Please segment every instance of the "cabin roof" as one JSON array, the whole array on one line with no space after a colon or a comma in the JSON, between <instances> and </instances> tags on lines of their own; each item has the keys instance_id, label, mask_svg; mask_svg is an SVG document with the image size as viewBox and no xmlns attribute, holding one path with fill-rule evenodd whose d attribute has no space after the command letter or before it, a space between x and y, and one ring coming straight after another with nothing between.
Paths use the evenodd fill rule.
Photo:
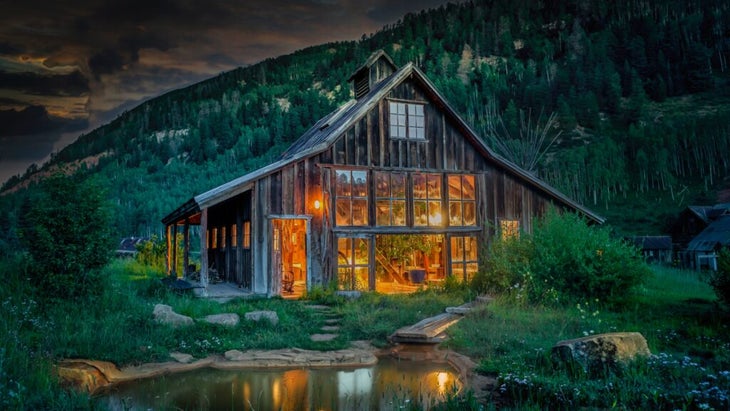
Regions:
<instances>
[{"instance_id":1,"label":"cabin roof","mask_svg":"<svg viewBox=\"0 0 730 411\"><path fill-rule=\"evenodd\" d=\"M627 239L630 241L638 248L644 250L672 250L672 240L670 236L635 236Z\"/></svg>"},{"instance_id":2,"label":"cabin roof","mask_svg":"<svg viewBox=\"0 0 730 411\"><path fill-rule=\"evenodd\" d=\"M356 100L351 100L318 121L286 150L279 160L196 196L171 213L162 220L164 224L171 224L203 208L209 207L231 198L250 189L255 181L272 173L290 164L324 151L330 147L340 135L362 118L397 85L408 79L414 80L423 86L428 95L433 99L436 106L443 110L474 147L478 151L495 165L530 185L561 204L581 213L594 222L601 224L606 220L584 207L510 161L494 153L448 103L426 76L412 63L408 63L377 84L364 96ZM381 57L376 51L369 60Z\"/></svg>"},{"instance_id":3,"label":"cabin roof","mask_svg":"<svg viewBox=\"0 0 730 411\"><path fill-rule=\"evenodd\" d=\"M723 215L709 225L693 239L689 243L687 250L692 251L712 251L719 247L726 247L730 246L730 215Z\"/></svg>"}]
</instances>

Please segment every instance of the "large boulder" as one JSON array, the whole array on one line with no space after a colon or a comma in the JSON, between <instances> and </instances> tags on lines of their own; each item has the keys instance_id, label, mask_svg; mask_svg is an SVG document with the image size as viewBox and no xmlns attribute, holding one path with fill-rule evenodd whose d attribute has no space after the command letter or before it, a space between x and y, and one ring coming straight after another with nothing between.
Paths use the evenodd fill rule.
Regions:
<instances>
[{"instance_id":1,"label":"large boulder","mask_svg":"<svg viewBox=\"0 0 730 411\"><path fill-rule=\"evenodd\" d=\"M192 318L187 316L182 315L174 312L171 306L163 304L156 304L153 311L153 315L155 319L158 323L165 324L169 325L173 327L178 327L192 325L194 322Z\"/></svg>"},{"instance_id":2,"label":"large boulder","mask_svg":"<svg viewBox=\"0 0 730 411\"><path fill-rule=\"evenodd\" d=\"M277 313L274 311L263 310L261 311L257 311L249 312L244 315L246 320L258 322L262 320L268 320L271 324L275 326L278 324L279 320Z\"/></svg>"},{"instance_id":3,"label":"large boulder","mask_svg":"<svg viewBox=\"0 0 730 411\"><path fill-rule=\"evenodd\" d=\"M216 324L229 327L235 327L239 324L240 320L239 314L231 313L226 313L222 314L208 315L202 320L211 324Z\"/></svg>"},{"instance_id":4,"label":"large boulder","mask_svg":"<svg viewBox=\"0 0 730 411\"><path fill-rule=\"evenodd\" d=\"M614 368L620 364L625 364L639 357L649 357L651 353L644 337L639 332L619 332L615 333L598 334L570 340L560 341L553 347L551 353L553 361L557 364L567 365L570 369L581 369L585 372L590 373L603 372Z\"/></svg>"}]
</instances>

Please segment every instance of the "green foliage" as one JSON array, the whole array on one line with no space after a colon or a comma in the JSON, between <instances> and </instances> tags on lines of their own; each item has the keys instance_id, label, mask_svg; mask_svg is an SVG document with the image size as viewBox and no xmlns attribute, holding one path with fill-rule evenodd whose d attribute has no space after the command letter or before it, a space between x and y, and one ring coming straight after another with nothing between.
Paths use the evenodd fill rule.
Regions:
<instances>
[{"instance_id":1,"label":"green foliage","mask_svg":"<svg viewBox=\"0 0 730 411\"><path fill-rule=\"evenodd\" d=\"M583 299L599 299L606 302L619 302L628 296L634 287L638 286L651 274L649 269L634 247L619 239L613 238L608 229L589 226L586 221L577 215L568 213L560 214L551 209L545 217L537 222L532 238L535 251L530 265L533 278L531 294L532 299L540 299L556 290L560 297L572 301L579 301Z\"/></svg>"},{"instance_id":2,"label":"green foliage","mask_svg":"<svg viewBox=\"0 0 730 411\"><path fill-rule=\"evenodd\" d=\"M164 239L160 238L154 235L149 240L136 245L137 251L136 259L141 265L149 267L160 273L164 273L166 270L167 246ZM182 240L182 235L179 235L178 243L180 248L178 251L178 255L182 255ZM182 264L182 260L178 263Z\"/></svg>"},{"instance_id":3,"label":"green foliage","mask_svg":"<svg viewBox=\"0 0 730 411\"><path fill-rule=\"evenodd\" d=\"M51 298L72 299L90 294L97 295L101 293L103 284L100 272L111 256L110 228L110 210L102 189L91 181L80 181L76 178L58 174L41 181L37 191L26 200L21 222L21 241L29 258L28 275L31 282L38 290L41 296Z\"/></svg>"},{"instance_id":4,"label":"green foliage","mask_svg":"<svg viewBox=\"0 0 730 411\"><path fill-rule=\"evenodd\" d=\"M718 298L726 307L730 308L730 249L723 249L718 256L718 268L716 272L712 273L709 282L713 288Z\"/></svg>"},{"instance_id":5,"label":"green foliage","mask_svg":"<svg viewBox=\"0 0 730 411\"><path fill-rule=\"evenodd\" d=\"M518 237L510 236L498 239L489 243L484 251L480 253L482 257L477 274L473 277L470 285L478 293L498 294L509 297L515 302L527 302L525 291L528 286L530 263L534 253L534 246L530 237Z\"/></svg>"},{"instance_id":6,"label":"green foliage","mask_svg":"<svg viewBox=\"0 0 730 411\"><path fill-rule=\"evenodd\" d=\"M618 303L629 295L632 289L641 284L651 274L648 267L634 248L621 240L612 237L608 229L590 226L580 216L568 213L560 214L551 209L545 217L537 221L533 234L522 233L520 237L504 238L493 241L487 250L479 272L472 281L472 287L478 292L502 293L515 302L554 303L558 301L575 302L598 299L603 302Z\"/></svg>"}]
</instances>

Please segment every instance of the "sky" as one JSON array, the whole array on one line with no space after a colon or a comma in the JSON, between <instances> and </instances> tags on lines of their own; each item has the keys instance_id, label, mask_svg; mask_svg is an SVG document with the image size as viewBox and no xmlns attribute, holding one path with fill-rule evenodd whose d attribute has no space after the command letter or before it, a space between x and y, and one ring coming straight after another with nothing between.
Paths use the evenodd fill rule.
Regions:
<instances>
[{"instance_id":1,"label":"sky","mask_svg":"<svg viewBox=\"0 0 730 411\"><path fill-rule=\"evenodd\" d=\"M287 54L306 47L333 41L356 40L400 19L404 14L442 5L446 0L161 0L0 0L0 185L15 174L22 174L33 162L39 166L49 159L50 155L74 141L78 136L112 120L121 112L168 91L186 86L235 68L256 63L264 59Z\"/></svg>"}]
</instances>

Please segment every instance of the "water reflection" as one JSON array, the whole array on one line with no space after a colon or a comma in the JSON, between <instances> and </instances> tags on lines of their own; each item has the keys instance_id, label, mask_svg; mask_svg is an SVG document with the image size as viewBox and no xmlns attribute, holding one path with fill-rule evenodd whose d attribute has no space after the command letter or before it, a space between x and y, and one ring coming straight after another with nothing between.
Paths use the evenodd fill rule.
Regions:
<instances>
[{"instance_id":1,"label":"water reflection","mask_svg":"<svg viewBox=\"0 0 730 411\"><path fill-rule=\"evenodd\" d=\"M398 409L415 402L426 407L444 399L445 394L461 389L461 382L448 365L383 359L374 367L344 370L318 369L222 371L206 369L120 385L100 400L107 408L120 410L129 409L140 410L191 409L214 410L219 409L242 410L387 410Z\"/></svg>"}]
</instances>

